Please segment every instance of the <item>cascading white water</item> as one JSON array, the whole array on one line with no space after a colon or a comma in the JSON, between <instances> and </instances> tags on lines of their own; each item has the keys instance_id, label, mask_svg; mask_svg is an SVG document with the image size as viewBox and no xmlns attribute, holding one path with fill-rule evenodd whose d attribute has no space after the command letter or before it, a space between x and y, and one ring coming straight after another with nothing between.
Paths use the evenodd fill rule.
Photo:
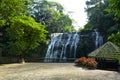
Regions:
<instances>
[{"instance_id":1,"label":"cascading white water","mask_svg":"<svg viewBox=\"0 0 120 80\"><path fill-rule=\"evenodd\" d=\"M73 39L70 49L70 53L72 54L72 51L74 47L74 58L76 58L76 51L79 40L80 39L78 34L77 33L77 32L74 34L72 39Z\"/></svg>"},{"instance_id":2,"label":"cascading white water","mask_svg":"<svg viewBox=\"0 0 120 80\"><path fill-rule=\"evenodd\" d=\"M64 61L66 61L68 57L67 55L72 55L70 54L75 55L68 58L76 58L76 51L77 45L79 42L79 38L80 38L77 32L75 33L63 33L65 34L59 33L55 33L51 35L51 40L49 44L47 52L45 58L45 62L53 62L57 60L61 62ZM67 53L67 49L69 48L69 50L73 50L69 53Z\"/></svg>"},{"instance_id":3,"label":"cascading white water","mask_svg":"<svg viewBox=\"0 0 120 80\"><path fill-rule=\"evenodd\" d=\"M58 52L56 51L55 53L54 50L55 45L58 47L61 41L62 35L62 33L53 33L55 34L51 34L51 40L49 45L47 51L45 58L45 62L52 62L52 59L56 59L57 57ZM54 54L53 55L53 53L54 53Z\"/></svg>"},{"instance_id":4,"label":"cascading white water","mask_svg":"<svg viewBox=\"0 0 120 80\"><path fill-rule=\"evenodd\" d=\"M94 29L94 33L92 34L95 34L95 49L96 49L103 44L103 37L101 36L97 30L98 29Z\"/></svg>"},{"instance_id":5,"label":"cascading white water","mask_svg":"<svg viewBox=\"0 0 120 80\"><path fill-rule=\"evenodd\" d=\"M95 33L95 47L97 50L99 43L99 34L96 29L94 29Z\"/></svg>"},{"instance_id":6,"label":"cascading white water","mask_svg":"<svg viewBox=\"0 0 120 80\"><path fill-rule=\"evenodd\" d=\"M87 50L86 49L86 48L90 48L91 51L94 49L92 48L96 49L103 44L103 38L99 32L95 29L96 30L92 30L88 32L82 32L76 33L78 32L64 33L54 33L51 35L51 39L48 46L47 52L45 56L45 60L43 61L48 62L64 62L71 59L76 59L79 55L80 57L80 53L82 53L78 51L80 51L82 50L79 50L80 49ZM76 48L78 48L78 44L79 46L79 49ZM87 54L86 52L85 55ZM77 55L77 51L78 53Z\"/></svg>"},{"instance_id":7,"label":"cascading white water","mask_svg":"<svg viewBox=\"0 0 120 80\"><path fill-rule=\"evenodd\" d=\"M65 62L66 60L66 51L67 47L70 43L70 42L72 35L71 34L67 34L68 36L68 38L66 44L63 44L62 50L60 58L60 61L64 60Z\"/></svg>"}]
</instances>

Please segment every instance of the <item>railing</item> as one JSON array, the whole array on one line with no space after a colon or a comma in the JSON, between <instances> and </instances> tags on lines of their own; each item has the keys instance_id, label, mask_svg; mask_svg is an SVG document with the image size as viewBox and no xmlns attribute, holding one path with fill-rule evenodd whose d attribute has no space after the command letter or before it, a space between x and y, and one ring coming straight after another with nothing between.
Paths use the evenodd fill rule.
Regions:
<instances>
[{"instance_id":1,"label":"railing","mask_svg":"<svg viewBox=\"0 0 120 80\"><path fill-rule=\"evenodd\" d=\"M48 59L47 58L45 62L45 58L32 58L28 57L23 59L25 59L25 62L35 62L48 63L70 63L74 62L75 58L62 59L58 58L54 59L56 58ZM19 63L20 62L20 58L12 57L0 57L0 64L9 63Z\"/></svg>"},{"instance_id":2,"label":"railing","mask_svg":"<svg viewBox=\"0 0 120 80\"><path fill-rule=\"evenodd\" d=\"M75 60L75 58L69 58L65 59L55 58L50 59L52 58L47 58L49 59L44 59L44 62L57 62L61 63L70 62L74 62Z\"/></svg>"}]
</instances>

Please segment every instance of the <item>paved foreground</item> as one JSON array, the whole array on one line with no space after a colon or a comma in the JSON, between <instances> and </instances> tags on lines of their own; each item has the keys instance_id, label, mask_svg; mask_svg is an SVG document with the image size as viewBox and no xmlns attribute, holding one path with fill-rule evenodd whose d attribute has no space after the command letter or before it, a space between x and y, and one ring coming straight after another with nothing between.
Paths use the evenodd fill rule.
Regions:
<instances>
[{"instance_id":1,"label":"paved foreground","mask_svg":"<svg viewBox=\"0 0 120 80\"><path fill-rule=\"evenodd\" d=\"M79 67L75 67L73 63L27 63L23 64L13 64L1 65L0 68L0 80L120 80L120 74L116 72L110 71L94 70L86 70Z\"/></svg>"}]
</instances>

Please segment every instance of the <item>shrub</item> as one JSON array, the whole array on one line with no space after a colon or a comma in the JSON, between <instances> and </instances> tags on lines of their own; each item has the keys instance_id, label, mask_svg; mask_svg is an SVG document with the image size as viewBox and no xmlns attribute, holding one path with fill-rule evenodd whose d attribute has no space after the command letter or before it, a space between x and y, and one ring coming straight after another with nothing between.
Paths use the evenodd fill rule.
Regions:
<instances>
[{"instance_id":1,"label":"shrub","mask_svg":"<svg viewBox=\"0 0 120 80\"><path fill-rule=\"evenodd\" d=\"M94 58L89 58L88 57L87 62L86 64L88 68L92 69L93 67L93 69L97 68L97 64L98 64L95 60Z\"/></svg>"},{"instance_id":2,"label":"shrub","mask_svg":"<svg viewBox=\"0 0 120 80\"><path fill-rule=\"evenodd\" d=\"M94 58L90 58L82 57L77 59L76 58L75 63L77 66L81 66L86 68L93 69L97 68L97 64L98 64L95 60Z\"/></svg>"},{"instance_id":3,"label":"shrub","mask_svg":"<svg viewBox=\"0 0 120 80\"><path fill-rule=\"evenodd\" d=\"M87 61L87 58L86 57L82 57L75 60L76 65L81 66L85 66Z\"/></svg>"}]
</instances>

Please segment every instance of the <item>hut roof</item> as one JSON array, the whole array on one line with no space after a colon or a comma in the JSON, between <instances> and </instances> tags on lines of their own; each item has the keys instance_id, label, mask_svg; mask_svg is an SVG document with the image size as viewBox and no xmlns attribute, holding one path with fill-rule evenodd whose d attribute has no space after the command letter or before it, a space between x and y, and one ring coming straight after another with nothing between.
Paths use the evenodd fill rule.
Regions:
<instances>
[{"instance_id":1,"label":"hut roof","mask_svg":"<svg viewBox=\"0 0 120 80\"><path fill-rule=\"evenodd\" d=\"M91 57L95 57L108 58L117 58L119 61L120 57L120 54L119 47L112 43L112 42L108 42L106 43L94 51L89 54L88 56Z\"/></svg>"}]
</instances>

